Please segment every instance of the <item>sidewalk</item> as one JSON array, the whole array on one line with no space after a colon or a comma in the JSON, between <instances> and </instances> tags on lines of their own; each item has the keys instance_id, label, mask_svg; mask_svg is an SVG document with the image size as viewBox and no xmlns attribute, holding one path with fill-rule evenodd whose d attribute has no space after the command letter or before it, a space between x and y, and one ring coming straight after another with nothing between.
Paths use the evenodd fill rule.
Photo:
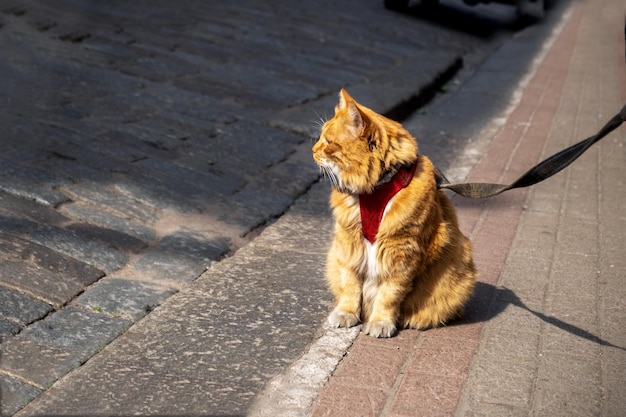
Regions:
<instances>
[{"instance_id":1,"label":"sidewalk","mask_svg":"<svg viewBox=\"0 0 626 417\"><path fill-rule=\"evenodd\" d=\"M565 171L531 189L516 191L483 202L454 199L464 232L470 234L480 275L476 293L462 322L426 332L402 331L397 338L379 341L360 334L313 405L312 416L622 416L626 414L626 260L623 253L626 246L626 199L623 192L626 177L625 128L621 128L589 151ZM509 183L541 159L593 134L621 108L626 98L624 54L624 3L617 0L591 0L572 4L565 23L527 84L521 87L505 120L496 120L482 132L491 135L491 141L470 173L468 180ZM484 77L499 77L483 68L459 93L460 98L490 94ZM509 44L486 62L486 66L505 68L516 62ZM454 104L444 102L434 113L454 109Z\"/></svg>"}]
</instances>

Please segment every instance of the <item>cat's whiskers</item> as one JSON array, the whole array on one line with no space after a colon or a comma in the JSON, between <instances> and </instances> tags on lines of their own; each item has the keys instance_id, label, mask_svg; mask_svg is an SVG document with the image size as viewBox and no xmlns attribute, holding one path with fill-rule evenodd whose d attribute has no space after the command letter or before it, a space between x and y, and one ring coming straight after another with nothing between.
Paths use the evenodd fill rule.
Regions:
<instances>
[{"instance_id":1,"label":"cat's whiskers","mask_svg":"<svg viewBox=\"0 0 626 417\"><path fill-rule=\"evenodd\" d=\"M324 174L335 188L339 188L339 181L335 173L330 167L326 166L321 166L321 169Z\"/></svg>"},{"instance_id":2,"label":"cat's whiskers","mask_svg":"<svg viewBox=\"0 0 626 417\"><path fill-rule=\"evenodd\" d=\"M313 121L317 129L318 135L317 134L318 138L320 134L321 134L323 126L327 122L327 118L323 117L318 113L315 110L315 114L318 119Z\"/></svg>"}]
</instances>

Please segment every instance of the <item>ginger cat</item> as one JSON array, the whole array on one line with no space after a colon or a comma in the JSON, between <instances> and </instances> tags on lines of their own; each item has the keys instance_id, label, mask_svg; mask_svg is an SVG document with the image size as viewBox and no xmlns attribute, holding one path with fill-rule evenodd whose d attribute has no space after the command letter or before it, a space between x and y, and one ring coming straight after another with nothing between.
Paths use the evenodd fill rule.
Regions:
<instances>
[{"instance_id":1,"label":"ginger cat","mask_svg":"<svg viewBox=\"0 0 626 417\"><path fill-rule=\"evenodd\" d=\"M399 124L359 104L342 88L334 117L323 124L320 137L313 149L314 159L333 184L330 201L335 221L334 239L327 260L327 281L336 301L336 306L329 317L330 324L336 327L351 327L363 321L365 333L375 337L392 337L398 327L423 329L438 326L462 314L464 305L473 293L476 273L469 240L460 232L454 208L445 194L437 189L435 168L428 158L418 154L416 140Z\"/></svg>"}]
</instances>

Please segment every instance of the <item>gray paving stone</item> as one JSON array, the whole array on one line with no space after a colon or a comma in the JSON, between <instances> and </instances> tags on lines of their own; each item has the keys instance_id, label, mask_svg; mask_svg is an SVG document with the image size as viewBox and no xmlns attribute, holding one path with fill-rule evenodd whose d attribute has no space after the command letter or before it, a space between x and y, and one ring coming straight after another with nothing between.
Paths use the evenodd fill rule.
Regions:
<instances>
[{"instance_id":1,"label":"gray paving stone","mask_svg":"<svg viewBox=\"0 0 626 417\"><path fill-rule=\"evenodd\" d=\"M608 343L597 336L598 329L574 325L567 319L548 320L553 326L547 329L543 339L542 348L547 352L558 354L563 353L573 356L581 356L583 359L591 357L590 355L599 355L602 345Z\"/></svg>"},{"instance_id":2,"label":"gray paving stone","mask_svg":"<svg viewBox=\"0 0 626 417\"><path fill-rule=\"evenodd\" d=\"M264 223L269 219L276 217L283 213L286 209L293 201L293 197L281 193L274 190L261 190L256 187L246 187L230 199L233 203L244 209L241 213L244 213L244 218L235 216L235 219L250 229L252 229Z\"/></svg>"},{"instance_id":3,"label":"gray paving stone","mask_svg":"<svg viewBox=\"0 0 626 417\"><path fill-rule=\"evenodd\" d=\"M76 282L83 286L89 285L93 283L103 276L103 272L89 265L72 258L65 256L60 253L48 248L18 237L0 233L0 258L9 259L30 263L35 267L41 269L41 273L47 272L64 276L67 280Z\"/></svg>"},{"instance_id":4,"label":"gray paving stone","mask_svg":"<svg viewBox=\"0 0 626 417\"><path fill-rule=\"evenodd\" d=\"M137 117L131 117L125 120L123 124L118 124L116 128L143 140L149 145L159 147L163 149L175 150L192 135L187 130L188 126L177 126L164 120L156 114L148 113L140 101L136 104L141 107L141 112L137 114ZM156 113L160 109L154 109Z\"/></svg>"},{"instance_id":5,"label":"gray paving stone","mask_svg":"<svg viewBox=\"0 0 626 417\"><path fill-rule=\"evenodd\" d=\"M443 51L434 52L439 55L437 59L433 59L428 66L420 65L421 69L419 74L415 73L416 62L423 62L423 57L417 56L393 69L393 73L385 73L378 78L371 79L367 82L349 86L348 91L359 102L383 114L389 113L400 104L407 103L438 76L449 70L460 63L458 54ZM298 132L315 138L318 128L311 122L320 118L327 119L332 117L332 112L337 102L337 91L306 103L286 110L271 118L270 123L271 125ZM372 83L383 88L371 89Z\"/></svg>"},{"instance_id":6,"label":"gray paving stone","mask_svg":"<svg viewBox=\"0 0 626 417\"><path fill-rule=\"evenodd\" d=\"M33 163L50 173L54 173L63 183L62 185L66 185L82 181L97 181L110 180L112 175L116 173L123 173L131 170L131 165L123 161L113 159L99 153L93 152L89 149L89 145L84 138L72 140L60 140L48 145L50 156L44 159L38 160Z\"/></svg>"},{"instance_id":7,"label":"gray paving stone","mask_svg":"<svg viewBox=\"0 0 626 417\"><path fill-rule=\"evenodd\" d=\"M157 207L167 210L174 210L185 213L201 211L201 205L189 198L190 194L175 191L167 184L160 182L154 181L154 177L151 177L138 173L126 178L123 182L114 183L115 190L126 197L134 199L143 205ZM191 192L199 195L197 188Z\"/></svg>"},{"instance_id":8,"label":"gray paving stone","mask_svg":"<svg viewBox=\"0 0 626 417\"><path fill-rule=\"evenodd\" d=\"M599 415L601 408L601 374L598 356L588 357L590 356L580 357L572 355L547 352L543 355L539 369L535 396L533 404L539 414L549 413L556 416L586 416ZM567 376L578 375L575 379Z\"/></svg>"},{"instance_id":9,"label":"gray paving stone","mask_svg":"<svg viewBox=\"0 0 626 417\"><path fill-rule=\"evenodd\" d=\"M133 162L146 158L154 157L165 159L172 156L167 150L158 148L130 133L117 129L117 126L111 126L97 135L94 139L92 149L103 154L122 161ZM124 117L133 117L129 114L132 110L128 109L123 113ZM127 99L127 97L120 97L119 100ZM98 104L104 106L106 103L101 102ZM114 102L112 105L119 104ZM115 118L108 115L113 119Z\"/></svg>"},{"instance_id":10,"label":"gray paving stone","mask_svg":"<svg viewBox=\"0 0 626 417\"><path fill-rule=\"evenodd\" d=\"M465 409L463 415L469 417L491 417L495 416L510 417L528 417L528 410L524 407L517 407L501 404L481 403L475 408L471 406L466 410Z\"/></svg>"},{"instance_id":11,"label":"gray paving stone","mask_svg":"<svg viewBox=\"0 0 626 417\"><path fill-rule=\"evenodd\" d=\"M579 222L575 223L567 222L563 222L559 230L558 242L561 244L568 243L565 246L567 251L573 258L588 255L596 255L598 250L596 240L594 237L597 233L597 229L598 227L596 223L583 223Z\"/></svg>"},{"instance_id":12,"label":"gray paving stone","mask_svg":"<svg viewBox=\"0 0 626 417\"><path fill-rule=\"evenodd\" d=\"M484 350L486 354L492 357L506 356L513 357L525 360L537 360L538 356L537 352L540 344L540 333L528 331L523 328L518 329L488 329L485 333L485 343Z\"/></svg>"},{"instance_id":13,"label":"gray paving stone","mask_svg":"<svg viewBox=\"0 0 626 417\"><path fill-rule=\"evenodd\" d=\"M530 406L534 383L538 366L535 360L522 360L513 356L498 356L490 355L481 357L480 362L474 365L472 373L476 378L468 380L470 396L469 404L471 408L485 403L502 405L526 409Z\"/></svg>"},{"instance_id":14,"label":"gray paving stone","mask_svg":"<svg viewBox=\"0 0 626 417\"><path fill-rule=\"evenodd\" d=\"M112 272L122 267L128 260L127 256L121 252L99 242L95 242L68 230L50 226L45 226L35 231L28 235L28 239L43 246L51 248L68 256L93 266L107 272Z\"/></svg>"},{"instance_id":15,"label":"gray paving stone","mask_svg":"<svg viewBox=\"0 0 626 417\"><path fill-rule=\"evenodd\" d=\"M31 401L43 391L9 376L4 375L0 375L0 392L2 395L2 401L0 401L0 416L10 416L17 412L18 410Z\"/></svg>"},{"instance_id":16,"label":"gray paving stone","mask_svg":"<svg viewBox=\"0 0 626 417\"><path fill-rule=\"evenodd\" d=\"M253 66L258 65L259 57L251 57L238 63L228 62L223 63L213 62L211 66L211 71L207 75L203 74L202 79L212 84L217 84L233 92L239 104L245 106L249 105L269 109L279 109L313 99L319 94L319 90L312 85L308 86L299 82L299 78L292 72L286 72L282 67L280 71L274 71L263 64L263 68L251 73L249 69ZM197 80L190 77L189 84L182 82L178 84L184 87L193 85ZM385 63L379 62L376 66L381 66Z\"/></svg>"},{"instance_id":17,"label":"gray paving stone","mask_svg":"<svg viewBox=\"0 0 626 417\"><path fill-rule=\"evenodd\" d=\"M97 206L100 206L108 211L112 211L120 216L127 218L146 224L154 223L157 219L159 211L157 207L143 204L131 196L127 196L117 192L110 184L106 184L94 182L83 181L64 188L64 191L76 202L85 201ZM62 206L60 210L65 210L66 206Z\"/></svg>"},{"instance_id":18,"label":"gray paving stone","mask_svg":"<svg viewBox=\"0 0 626 417\"><path fill-rule=\"evenodd\" d=\"M21 329L21 327L12 322L9 321L5 319L0 319L0 344L2 343L3 339L4 339L9 336L10 336L17 334Z\"/></svg>"},{"instance_id":19,"label":"gray paving stone","mask_svg":"<svg viewBox=\"0 0 626 417\"><path fill-rule=\"evenodd\" d=\"M156 284L139 281L120 278L103 279L96 286L92 286L73 302L74 304L83 308L130 320L136 322L162 303L166 299L177 291L167 287L160 286Z\"/></svg>"},{"instance_id":20,"label":"gray paving stone","mask_svg":"<svg viewBox=\"0 0 626 417\"><path fill-rule=\"evenodd\" d=\"M136 163L142 173L149 175L154 175L159 182L163 177L163 182L178 184L178 188L188 191L190 198L197 194L219 197L232 194L241 188L246 183L243 179L237 175L217 176L212 174L207 170L204 174L200 174L169 162L155 159L145 159Z\"/></svg>"},{"instance_id":21,"label":"gray paving stone","mask_svg":"<svg viewBox=\"0 0 626 417\"><path fill-rule=\"evenodd\" d=\"M98 225L83 223L68 225L67 230L86 239L91 240L99 241L106 245L123 252L128 255L132 256L132 254L138 253L149 245L145 242L135 237L133 231L127 230L128 234L124 232L102 227Z\"/></svg>"},{"instance_id":22,"label":"gray paving stone","mask_svg":"<svg viewBox=\"0 0 626 417\"><path fill-rule=\"evenodd\" d=\"M279 192L294 199L303 193L301 192L306 189L320 177L320 171L317 165L311 163L312 160L310 147L308 143L304 143L294 148L292 153L283 160L267 169L267 173L262 177L258 177L250 182L251 185L260 190L266 190L270 193Z\"/></svg>"},{"instance_id":23,"label":"gray paving stone","mask_svg":"<svg viewBox=\"0 0 626 417\"><path fill-rule=\"evenodd\" d=\"M134 57L134 59L121 61L117 63L119 69L123 72L140 77L140 78L158 82L166 81L174 77L178 78L187 74L192 70L188 63L172 56L168 56L151 54L151 56L141 57Z\"/></svg>"},{"instance_id":24,"label":"gray paving stone","mask_svg":"<svg viewBox=\"0 0 626 417\"><path fill-rule=\"evenodd\" d=\"M219 101L209 95L200 94L195 91L182 90L165 83L156 83L148 86L144 89L138 91L133 95L138 105L146 102L154 104L156 110L173 112L203 120L224 125L233 123L238 120L242 109Z\"/></svg>"},{"instance_id":25,"label":"gray paving stone","mask_svg":"<svg viewBox=\"0 0 626 417\"><path fill-rule=\"evenodd\" d=\"M69 306L50 315L43 320L36 322L20 334L23 338L40 342L71 351L83 358L88 358L97 352L131 325L130 321L120 318L114 318Z\"/></svg>"},{"instance_id":26,"label":"gray paving stone","mask_svg":"<svg viewBox=\"0 0 626 417\"><path fill-rule=\"evenodd\" d=\"M144 242L152 241L156 239L156 234L153 229L145 226L140 223L109 212L107 211L108 207L103 207L104 210L90 205L79 203L65 204L61 209L62 212L75 219L86 221L89 224L74 224L68 227L79 235L89 234L90 237L95 237L99 234L103 236L97 240L109 243L116 248L125 250L136 251L147 245ZM91 225L93 230L90 234L85 230L80 231ZM102 229L100 233L95 229Z\"/></svg>"},{"instance_id":27,"label":"gray paving stone","mask_svg":"<svg viewBox=\"0 0 626 417\"><path fill-rule=\"evenodd\" d=\"M7 213L17 217L24 217L35 222L46 224L58 224L67 221L69 219L49 207L35 202L30 199L21 198L17 196L4 192L0 192L0 212Z\"/></svg>"},{"instance_id":28,"label":"gray paving stone","mask_svg":"<svg viewBox=\"0 0 626 417\"><path fill-rule=\"evenodd\" d=\"M5 214L0 214L0 229L5 233L15 235L21 235L26 234L36 229L39 225L27 219L4 215Z\"/></svg>"},{"instance_id":29,"label":"gray paving stone","mask_svg":"<svg viewBox=\"0 0 626 417\"><path fill-rule=\"evenodd\" d=\"M545 259L533 258L532 262L528 262L524 252L517 252L519 256L511 256L507 261L507 267L502 274L501 285L511 291L530 306L539 307L543 301L543 295L546 292L549 280L551 268L551 260ZM521 280L520 277L526 277Z\"/></svg>"},{"instance_id":30,"label":"gray paving stone","mask_svg":"<svg viewBox=\"0 0 626 417\"><path fill-rule=\"evenodd\" d=\"M42 390L49 388L55 381L82 364L89 357L83 352L71 351L65 348L52 345L44 342L29 339L19 334L2 342L2 354L0 358L0 370L16 375Z\"/></svg>"},{"instance_id":31,"label":"gray paving stone","mask_svg":"<svg viewBox=\"0 0 626 417\"><path fill-rule=\"evenodd\" d=\"M598 256L590 252L583 254L576 249L580 247L579 242L570 241L566 248L568 252L558 252L553 261L551 275L551 284L550 293L553 298L565 301L573 296L582 296L596 294L597 281L599 268L598 261ZM592 240L590 238L585 245L592 243L597 247L597 238Z\"/></svg>"},{"instance_id":32,"label":"gray paving stone","mask_svg":"<svg viewBox=\"0 0 626 417\"><path fill-rule=\"evenodd\" d=\"M52 307L48 304L22 293L4 287L0 287L0 318L9 319L22 325L27 325L34 321L43 317L47 314L52 311Z\"/></svg>"},{"instance_id":33,"label":"gray paving stone","mask_svg":"<svg viewBox=\"0 0 626 417\"><path fill-rule=\"evenodd\" d=\"M603 372L605 392L603 393L604 403L604 412L609 416L619 416L626 408L626 399L623 393L623 387L626 386L626 374L624 371L625 366L623 359L624 352L617 349L608 348L603 350ZM621 346L625 345L622 340Z\"/></svg>"},{"instance_id":34,"label":"gray paving stone","mask_svg":"<svg viewBox=\"0 0 626 417\"><path fill-rule=\"evenodd\" d=\"M79 283L70 279L66 279L62 275L22 261L9 260L5 260L0 263L0 283L10 286L31 294L58 308L66 303L84 290L83 286Z\"/></svg>"},{"instance_id":35,"label":"gray paving stone","mask_svg":"<svg viewBox=\"0 0 626 417\"><path fill-rule=\"evenodd\" d=\"M208 237L201 233L184 228L180 230L163 237L159 242L157 246L157 250L161 250L165 252L174 253L204 261L213 260L217 260L231 249L231 244L230 239L217 235L213 237Z\"/></svg>"},{"instance_id":36,"label":"gray paving stone","mask_svg":"<svg viewBox=\"0 0 626 417\"><path fill-rule=\"evenodd\" d=\"M295 252L325 256L331 241L330 237L332 232L331 217L326 200L330 192L330 187L328 183L315 185L308 194L297 200L296 204L290 208L289 214L294 218L294 222L277 222L263 232L267 239L263 244L266 249L288 249ZM311 220L324 217L329 220L322 225ZM322 242L317 239L311 239L312 236L327 236L326 241ZM249 245L256 246L254 241Z\"/></svg>"},{"instance_id":37,"label":"gray paving stone","mask_svg":"<svg viewBox=\"0 0 626 417\"><path fill-rule=\"evenodd\" d=\"M182 255L167 251L152 248L145 252L131 264L132 268L138 273L149 277L156 282L165 285L171 285L175 287L179 287L183 284L188 283L193 281L202 274L210 263L208 259L204 260Z\"/></svg>"},{"instance_id":38,"label":"gray paving stone","mask_svg":"<svg viewBox=\"0 0 626 417\"><path fill-rule=\"evenodd\" d=\"M69 198L63 194L52 190L46 186L42 186L38 183L30 182L26 180L0 175L0 190L26 199L30 199L47 206L54 207L70 200Z\"/></svg>"}]
</instances>

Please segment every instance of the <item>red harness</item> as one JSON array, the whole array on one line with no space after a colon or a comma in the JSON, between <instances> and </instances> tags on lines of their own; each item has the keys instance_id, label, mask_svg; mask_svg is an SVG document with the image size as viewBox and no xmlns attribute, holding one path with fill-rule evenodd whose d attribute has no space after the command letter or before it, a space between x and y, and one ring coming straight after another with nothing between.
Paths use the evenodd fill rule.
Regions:
<instances>
[{"instance_id":1,"label":"red harness","mask_svg":"<svg viewBox=\"0 0 626 417\"><path fill-rule=\"evenodd\" d=\"M388 203L393 196L402 189L409 185L414 175L417 165L417 159L412 165L401 168L392 178L390 181L376 186L371 194L359 194L359 200L362 228L364 236L371 243L375 242L379 227L383 217L384 211Z\"/></svg>"}]
</instances>

